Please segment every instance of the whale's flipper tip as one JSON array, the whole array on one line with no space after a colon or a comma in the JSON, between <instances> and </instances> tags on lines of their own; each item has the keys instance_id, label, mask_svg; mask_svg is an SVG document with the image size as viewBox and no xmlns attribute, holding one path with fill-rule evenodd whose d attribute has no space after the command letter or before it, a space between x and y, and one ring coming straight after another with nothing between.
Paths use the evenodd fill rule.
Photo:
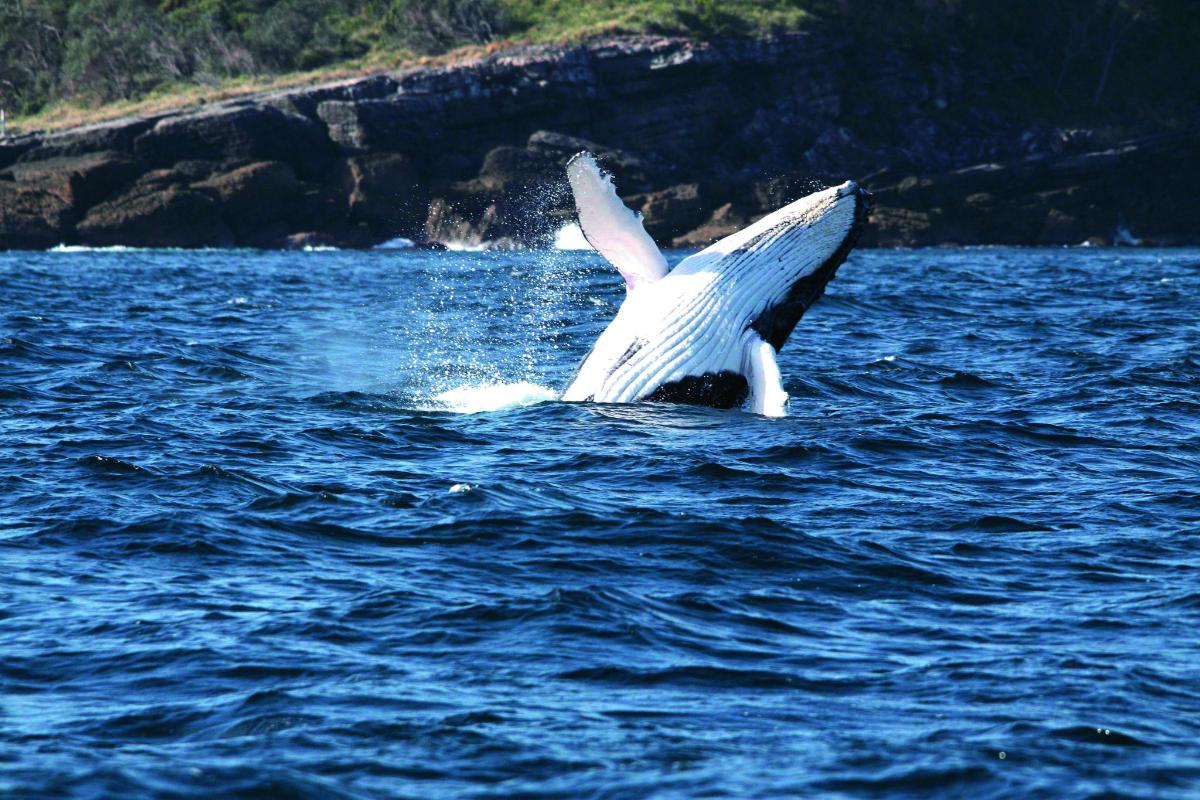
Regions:
<instances>
[{"instance_id":1,"label":"whale's flipper tip","mask_svg":"<svg viewBox=\"0 0 1200 800\"><path fill-rule=\"evenodd\" d=\"M583 150L569 161L566 168L567 177L573 193L580 227L587 241L611 263L615 266L625 279L628 290L632 291L637 285L652 282L663 277L668 271L666 262L653 240L645 230L640 215L625 206L618 195L611 175L600 168L594 155Z\"/></svg>"}]
</instances>

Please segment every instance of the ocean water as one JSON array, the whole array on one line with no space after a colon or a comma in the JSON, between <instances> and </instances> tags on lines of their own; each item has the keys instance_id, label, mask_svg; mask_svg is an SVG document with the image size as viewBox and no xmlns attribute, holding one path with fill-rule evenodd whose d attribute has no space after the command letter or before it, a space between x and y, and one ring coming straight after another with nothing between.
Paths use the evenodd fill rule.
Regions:
<instances>
[{"instance_id":1,"label":"ocean water","mask_svg":"<svg viewBox=\"0 0 1200 800\"><path fill-rule=\"evenodd\" d=\"M553 398L618 307L622 280L590 253L78 252L0 254L0 797L546 798L851 797L1200 797L1200 251L973 249L854 253L781 356L791 408L785 420L681 406L559 404Z\"/></svg>"}]
</instances>

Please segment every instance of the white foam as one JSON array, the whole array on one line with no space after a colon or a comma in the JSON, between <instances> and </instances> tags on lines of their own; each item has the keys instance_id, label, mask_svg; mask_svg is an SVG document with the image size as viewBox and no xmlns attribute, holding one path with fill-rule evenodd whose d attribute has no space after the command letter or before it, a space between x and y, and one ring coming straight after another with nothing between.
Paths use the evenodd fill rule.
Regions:
<instances>
[{"instance_id":1,"label":"white foam","mask_svg":"<svg viewBox=\"0 0 1200 800\"><path fill-rule=\"evenodd\" d=\"M49 252L60 253L77 253L100 252L129 252L145 249L143 248L135 248L121 245L98 247L79 245L72 245L60 244L49 249Z\"/></svg>"},{"instance_id":2,"label":"white foam","mask_svg":"<svg viewBox=\"0 0 1200 800\"><path fill-rule=\"evenodd\" d=\"M489 249L486 244L477 242L469 242L454 240L450 240L443 243L448 251L463 252L482 252Z\"/></svg>"},{"instance_id":3,"label":"white foam","mask_svg":"<svg viewBox=\"0 0 1200 800\"><path fill-rule=\"evenodd\" d=\"M339 250L337 247L328 245L305 245L302 249L303 252L335 252Z\"/></svg>"},{"instance_id":4,"label":"white foam","mask_svg":"<svg viewBox=\"0 0 1200 800\"><path fill-rule=\"evenodd\" d=\"M554 248L560 250L593 250L577 222L572 222L562 227L555 235Z\"/></svg>"},{"instance_id":5,"label":"white foam","mask_svg":"<svg viewBox=\"0 0 1200 800\"><path fill-rule=\"evenodd\" d=\"M558 399L558 393L550 389L527 381L509 384L499 383L470 385L442 392L434 396L433 400L445 409L458 413L469 414L513 409Z\"/></svg>"},{"instance_id":6,"label":"white foam","mask_svg":"<svg viewBox=\"0 0 1200 800\"><path fill-rule=\"evenodd\" d=\"M415 247L415 241L404 237L397 237L374 246L376 250L405 249L409 249Z\"/></svg>"}]
</instances>

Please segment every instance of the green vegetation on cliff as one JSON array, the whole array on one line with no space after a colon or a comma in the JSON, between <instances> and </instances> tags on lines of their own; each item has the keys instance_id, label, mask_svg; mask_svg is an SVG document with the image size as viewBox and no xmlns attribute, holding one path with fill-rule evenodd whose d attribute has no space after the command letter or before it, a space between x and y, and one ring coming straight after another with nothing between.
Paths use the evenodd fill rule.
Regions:
<instances>
[{"instance_id":1,"label":"green vegetation on cliff","mask_svg":"<svg viewBox=\"0 0 1200 800\"><path fill-rule=\"evenodd\" d=\"M281 76L320 71L291 79L307 81L385 66L466 46L510 41L560 41L613 32L685 33L701 37L803 28L828 30L872 51L902 50L935 63L951 58L966 66L969 75L1008 76L1011 91L993 101L1026 115L1056 119L1065 124L1095 124L1146 116L1158 123L1195 122L1189 99L1200 95L1200 71L1195 69L1200 22L1192 0L697 0L235 0L0 0L0 106L17 117L41 114L20 124L25 128L54 119L47 109L132 108L129 102L157 97L162 105L188 102L207 92L236 91L279 84ZM58 113L60 120L79 121L87 116Z\"/></svg>"}]
</instances>

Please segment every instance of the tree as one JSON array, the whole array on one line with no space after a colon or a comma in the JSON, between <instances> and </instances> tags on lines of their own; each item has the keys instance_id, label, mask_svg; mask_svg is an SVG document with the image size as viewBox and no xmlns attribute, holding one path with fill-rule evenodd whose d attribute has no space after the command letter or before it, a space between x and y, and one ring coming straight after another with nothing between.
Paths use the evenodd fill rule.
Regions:
<instances>
[{"instance_id":1,"label":"tree","mask_svg":"<svg viewBox=\"0 0 1200 800\"><path fill-rule=\"evenodd\" d=\"M69 30L63 67L63 80L73 93L88 95L101 102L130 98L158 84L185 78L190 72L187 59L178 42L162 18L137 0L80 0L71 8L68 19Z\"/></svg>"}]
</instances>

